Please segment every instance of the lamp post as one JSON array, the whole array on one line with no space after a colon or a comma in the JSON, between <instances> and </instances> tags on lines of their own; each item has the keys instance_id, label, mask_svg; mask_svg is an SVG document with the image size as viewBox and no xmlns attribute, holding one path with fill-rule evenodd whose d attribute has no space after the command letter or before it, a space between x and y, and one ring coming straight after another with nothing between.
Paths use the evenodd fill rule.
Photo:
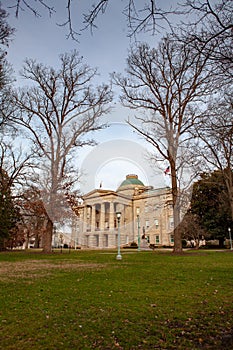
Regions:
<instances>
[{"instance_id":1,"label":"lamp post","mask_svg":"<svg viewBox=\"0 0 233 350\"><path fill-rule=\"evenodd\" d=\"M139 218L140 209L138 206L136 209L137 221L138 235L138 251L140 251L140 216Z\"/></svg>"},{"instance_id":2,"label":"lamp post","mask_svg":"<svg viewBox=\"0 0 233 350\"><path fill-rule=\"evenodd\" d=\"M228 227L229 236L230 242L230 246L231 248L229 249L233 250L232 241L231 233L231 229L232 228Z\"/></svg>"},{"instance_id":3,"label":"lamp post","mask_svg":"<svg viewBox=\"0 0 233 350\"><path fill-rule=\"evenodd\" d=\"M116 259L118 260L122 260L122 258L120 250L120 226L121 212L116 212L117 219L118 223L118 253Z\"/></svg>"}]
</instances>

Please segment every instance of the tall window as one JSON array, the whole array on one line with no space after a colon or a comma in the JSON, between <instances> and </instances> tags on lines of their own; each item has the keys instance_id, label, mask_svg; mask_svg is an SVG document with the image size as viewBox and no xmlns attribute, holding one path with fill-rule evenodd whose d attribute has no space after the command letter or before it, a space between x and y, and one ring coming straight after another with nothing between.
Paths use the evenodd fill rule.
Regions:
<instances>
[{"instance_id":1,"label":"tall window","mask_svg":"<svg viewBox=\"0 0 233 350\"><path fill-rule=\"evenodd\" d=\"M158 229L159 225L159 220L157 219L154 220L155 228Z\"/></svg>"},{"instance_id":2,"label":"tall window","mask_svg":"<svg viewBox=\"0 0 233 350\"><path fill-rule=\"evenodd\" d=\"M173 217L169 217L169 229L173 229L174 228L174 224Z\"/></svg>"},{"instance_id":3,"label":"tall window","mask_svg":"<svg viewBox=\"0 0 233 350\"><path fill-rule=\"evenodd\" d=\"M98 247L99 247L99 235L94 235L95 241L95 246Z\"/></svg>"},{"instance_id":4,"label":"tall window","mask_svg":"<svg viewBox=\"0 0 233 350\"><path fill-rule=\"evenodd\" d=\"M108 236L106 233L104 236L104 246L107 247L108 247Z\"/></svg>"}]
</instances>

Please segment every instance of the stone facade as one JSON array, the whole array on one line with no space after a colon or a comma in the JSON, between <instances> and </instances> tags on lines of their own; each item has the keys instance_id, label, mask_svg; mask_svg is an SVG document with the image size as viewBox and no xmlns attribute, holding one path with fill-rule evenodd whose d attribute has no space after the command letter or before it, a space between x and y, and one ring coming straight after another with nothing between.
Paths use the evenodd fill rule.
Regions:
<instances>
[{"instance_id":1,"label":"stone facade","mask_svg":"<svg viewBox=\"0 0 233 350\"><path fill-rule=\"evenodd\" d=\"M163 188L155 189L151 186L146 186L138 179L137 175L127 175L125 179L116 191L100 189L96 189L86 194L82 197L83 201L77 208L78 215L73 219L71 242L74 247L79 246L93 248L114 248L117 246L118 228L118 223L116 213L121 211L120 226L121 245L126 245L134 242L138 243L138 238L142 244L142 240L146 238L148 242L157 246L173 246L173 217L171 189L167 187Z\"/></svg>"}]
</instances>

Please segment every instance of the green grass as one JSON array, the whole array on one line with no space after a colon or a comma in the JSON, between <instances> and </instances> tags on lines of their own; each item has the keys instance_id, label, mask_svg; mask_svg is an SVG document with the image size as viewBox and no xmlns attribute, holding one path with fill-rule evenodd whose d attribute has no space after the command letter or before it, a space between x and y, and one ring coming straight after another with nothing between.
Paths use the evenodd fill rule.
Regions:
<instances>
[{"instance_id":1,"label":"green grass","mask_svg":"<svg viewBox=\"0 0 233 350\"><path fill-rule=\"evenodd\" d=\"M95 349L233 349L233 255L230 251L220 252L194 252L176 256L168 252L148 252L122 251L123 261L116 261L116 252L96 251L81 251L83 250L45 255L41 253L25 252L0 253L0 349L19 349L23 350L44 349L52 350Z\"/></svg>"}]
</instances>

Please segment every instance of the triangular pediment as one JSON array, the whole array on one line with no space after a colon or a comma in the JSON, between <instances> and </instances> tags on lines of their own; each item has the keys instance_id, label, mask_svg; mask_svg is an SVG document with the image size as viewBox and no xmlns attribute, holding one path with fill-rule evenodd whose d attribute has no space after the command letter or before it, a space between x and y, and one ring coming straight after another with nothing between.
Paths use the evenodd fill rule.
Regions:
<instances>
[{"instance_id":1,"label":"triangular pediment","mask_svg":"<svg viewBox=\"0 0 233 350\"><path fill-rule=\"evenodd\" d=\"M103 197L111 195L117 195L115 191L109 190L97 189L95 189L82 196L83 199L86 200L99 197Z\"/></svg>"}]
</instances>

